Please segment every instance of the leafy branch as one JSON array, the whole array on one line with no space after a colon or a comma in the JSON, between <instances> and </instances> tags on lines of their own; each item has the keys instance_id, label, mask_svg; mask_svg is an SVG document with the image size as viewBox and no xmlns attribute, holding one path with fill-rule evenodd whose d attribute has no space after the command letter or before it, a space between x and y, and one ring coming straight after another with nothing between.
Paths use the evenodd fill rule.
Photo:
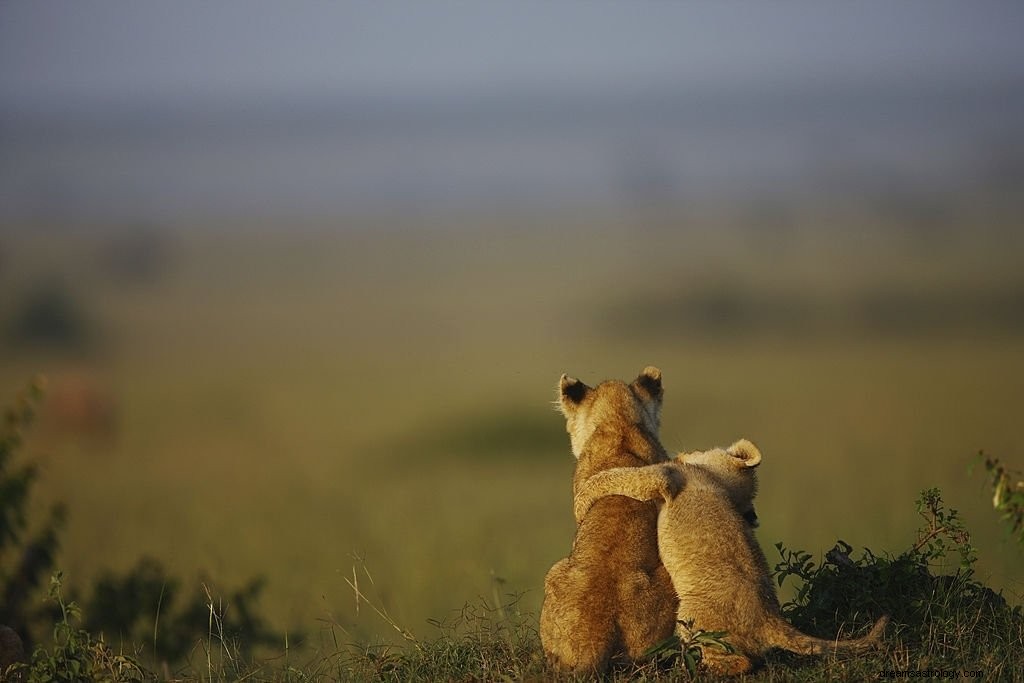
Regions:
<instances>
[{"instance_id":1,"label":"leafy branch","mask_svg":"<svg viewBox=\"0 0 1024 683\"><path fill-rule=\"evenodd\" d=\"M1000 514L1001 520L1009 526L1011 534L1016 537L1017 542L1024 545L1024 480L1020 471L1008 468L997 458L987 456L981 451L977 456L982 460L993 491L992 505Z\"/></svg>"}]
</instances>

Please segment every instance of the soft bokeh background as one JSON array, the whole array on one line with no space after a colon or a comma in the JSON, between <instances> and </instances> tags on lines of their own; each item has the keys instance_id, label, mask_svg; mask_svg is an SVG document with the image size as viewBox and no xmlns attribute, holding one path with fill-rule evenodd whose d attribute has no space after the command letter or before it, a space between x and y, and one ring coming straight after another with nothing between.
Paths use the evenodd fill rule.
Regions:
<instances>
[{"instance_id":1,"label":"soft bokeh background","mask_svg":"<svg viewBox=\"0 0 1024 683\"><path fill-rule=\"evenodd\" d=\"M750 437L763 451L760 537L774 562L773 542L824 553L838 539L883 553L912 543L917 492L938 485L975 532L983 578L1020 602L1021 554L998 526L979 473L967 470L980 449L1022 466L1019 429L1024 395L1024 10L1018 3L693 4L241 3L36 2L0 3L0 383L6 403L38 371L50 378L47 402L26 454L42 464L37 505L66 500L70 516L59 565L81 586L104 569L125 570L147 553L186 578L204 570L226 584L265 574L264 608L276 628L312 632L333 620L355 640L387 636L390 628L355 600L344 579L365 563L376 586L360 585L418 636L469 600L521 593L520 608L538 610L544 572L571 547L571 458L561 418L550 409L558 376L631 379L647 363L662 368L667 386L663 439L669 449L696 449Z\"/></svg>"}]
</instances>

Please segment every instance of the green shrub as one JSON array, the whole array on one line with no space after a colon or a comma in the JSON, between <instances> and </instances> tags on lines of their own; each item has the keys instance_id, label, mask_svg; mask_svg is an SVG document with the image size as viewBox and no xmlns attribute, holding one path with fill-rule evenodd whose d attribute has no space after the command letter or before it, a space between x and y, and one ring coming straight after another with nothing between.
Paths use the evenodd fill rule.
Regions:
<instances>
[{"instance_id":1,"label":"green shrub","mask_svg":"<svg viewBox=\"0 0 1024 683\"><path fill-rule=\"evenodd\" d=\"M179 600L182 595L182 581L167 574L161 563L152 558L142 557L132 570L122 575L107 571L96 580L86 607L85 628L91 632L104 634L107 638L134 645L152 644L152 661L179 663L210 633L211 610L210 581L201 577L197 583L205 590L194 590L191 597ZM217 615L218 635L228 641L234 653L243 659L250 659L257 648L284 643L284 635L272 630L259 613L257 603L265 582L259 577L250 579L243 587L229 592L218 604L222 607Z\"/></svg>"},{"instance_id":2,"label":"green shrub","mask_svg":"<svg viewBox=\"0 0 1024 683\"><path fill-rule=\"evenodd\" d=\"M893 618L897 646L906 650L905 669L945 667L951 669L983 666L986 676L1020 678L1024 675L1024 614L1019 606L1011 607L1003 597L974 579L975 550L956 510L945 508L937 488L923 491L916 507L924 522L912 547L897 555L877 555L867 548L856 558L851 555L852 547L840 540L817 566L806 552L786 548L781 543L775 544L782 558L773 572L780 586L791 575L799 581L795 597L782 606L787 619L806 632L827 637L865 625L885 613ZM949 567L949 556L956 558L955 569L949 574L936 573Z\"/></svg>"},{"instance_id":3,"label":"green shrub","mask_svg":"<svg viewBox=\"0 0 1024 683\"><path fill-rule=\"evenodd\" d=\"M97 639L86 630L75 627L74 622L80 621L81 615L76 602L64 600L62 589L62 574L58 572L51 577L49 597L52 604L59 609L60 617L53 628L52 643L51 647L37 646L33 652L30 664L15 665L7 672L11 678L29 683L77 683L85 681L108 681L112 682L154 680L154 676L146 672L131 656L114 652L101 638Z\"/></svg>"},{"instance_id":4,"label":"green shrub","mask_svg":"<svg viewBox=\"0 0 1024 683\"><path fill-rule=\"evenodd\" d=\"M18 464L14 456L23 444L24 432L34 418L35 407L43 395L44 381L39 377L17 397L13 406L5 411L0 429L0 624L10 626L29 644L34 634L42 633L53 619L52 611L35 599L39 589L52 568L59 542L58 535L65 518L64 508L59 505L52 506L42 524L31 525L27 516L29 502L37 471L33 464Z\"/></svg>"}]
</instances>

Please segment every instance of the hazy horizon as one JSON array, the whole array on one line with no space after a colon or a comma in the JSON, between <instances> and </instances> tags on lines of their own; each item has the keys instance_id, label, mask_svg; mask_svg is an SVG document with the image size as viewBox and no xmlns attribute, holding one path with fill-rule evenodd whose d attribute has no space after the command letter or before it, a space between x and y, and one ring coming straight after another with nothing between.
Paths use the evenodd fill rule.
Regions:
<instances>
[{"instance_id":1,"label":"hazy horizon","mask_svg":"<svg viewBox=\"0 0 1024 683\"><path fill-rule=\"evenodd\" d=\"M242 4L146 6L112 0L74 7L44 2L3 4L0 12L0 216L6 220L88 218L142 221L208 215L340 214L371 210L479 206L505 208L678 202L711 197L803 196L825 192L948 192L1018 182L1024 167L1024 40L1024 9L1012 3L862 3L832 7L793 2L766 7L725 3L635 6L585 4L488 6L441 3L428 7L338 4Z\"/></svg>"}]
</instances>

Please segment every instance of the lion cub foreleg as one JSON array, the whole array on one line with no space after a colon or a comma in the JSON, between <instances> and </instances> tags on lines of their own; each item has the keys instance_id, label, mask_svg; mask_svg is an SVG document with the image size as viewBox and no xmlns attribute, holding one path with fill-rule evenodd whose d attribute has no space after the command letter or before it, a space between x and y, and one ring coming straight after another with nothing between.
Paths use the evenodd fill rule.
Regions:
<instances>
[{"instance_id":1,"label":"lion cub foreleg","mask_svg":"<svg viewBox=\"0 0 1024 683\"><path fill-rule=\"evenodd\" d=\"M658 464L639 467L623 467L604 470L586 480L574 497L574 512L577 523L581 521L586 513L599 498L610 495L621 495L643 501L658 500L669 500L675 497L684 485L684 476L680 467L669 464Z\"/></svg>"}]
</instances>

